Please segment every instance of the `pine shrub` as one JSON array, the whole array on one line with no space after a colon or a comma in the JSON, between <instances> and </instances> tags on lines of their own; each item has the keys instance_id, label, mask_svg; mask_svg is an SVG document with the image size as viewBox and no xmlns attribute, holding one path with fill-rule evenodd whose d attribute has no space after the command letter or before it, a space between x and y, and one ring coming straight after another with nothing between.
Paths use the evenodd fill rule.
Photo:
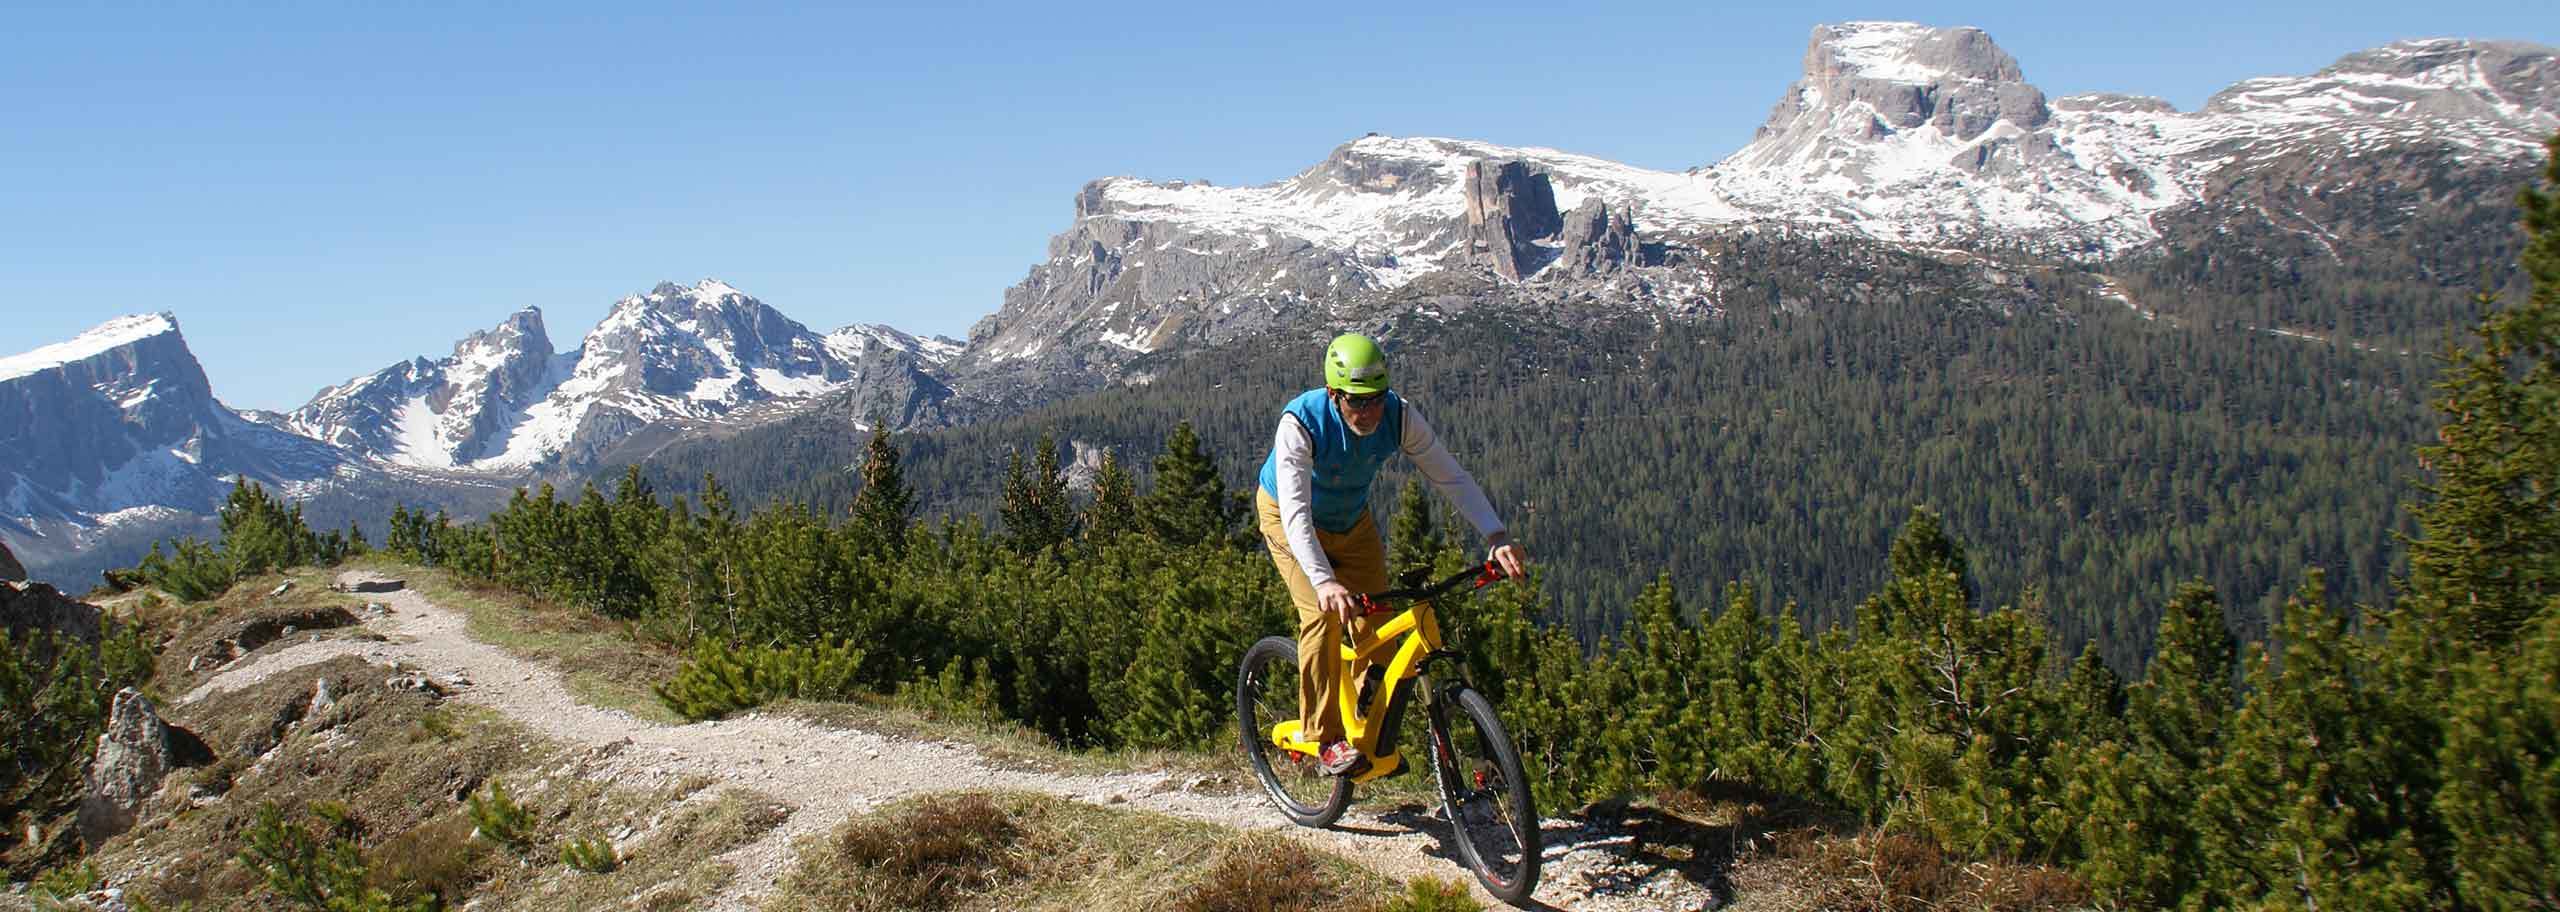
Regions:
<instances>
[{"instance_id":1,"label":"pine shrub","mask_svg":"<svg viewBox=\"0 0 2560 912\"><path fill-rule=\"evenodd\" d=\"M1474 898L1463 883L1430 877L1422 877L1409 882L1405 893L1396 897L1386 905L1385 912L1480 912L1486 907Z\"/></svg>"},{"instance_id":2,"label":"pine shrub","mask_svg":"<svg viewBox=\"0 0 2560 912\"><path fill-rule=\"evenodd\" d=\"M2451 832L2456 882L2462 899L2475 908L2489 910L2560 909L2560 611L2549 611L2521 644L2521 654L2503 664L2484 657L2467 666L2454 701L2441 757L2445 782L2436 804Z\"/></svg>"},{"instance_id":3,"label":"pine shrub","mask_svg":"<svg viewBox=\"0 0 2560 912\"><path fill-rule=\"evenodd\" d=\"M493 779L486 794L472 794L467 801L467 814L475 826L475 835L518 855L524 855L532 849L535 822L531 811L516 800L500 780Z\"/></svg>"},{"instance_id":4,"label":"pine shrub","mask_svg":"<svg viewBox=\"0 0 2560 912\"><path fill-rule=\"evenodd\" d=\"M571 838L560 847L560 859L563 864L574 869L591 873L609 873L619 868L621 861L616 851L609 841L599 838Z\"/></svg>"},{"instance_id":5,"label":"pine shrub","mask_svg":"<svg viewBox=\"0 0 2560 912\"><path fill-rule=\"evenodd\" d=\"M673 680L653 688L664 705L691 720L715 719L778 699L843 700L853 695L861 678L865 653L848 641L820 642L804 646L759 646L735 647L716 639L705 639L697 646L690 661Z\"/></svg>"},{"instance_id":6,"label":"pine shrub","mask_svg":"<svg viewBox=\"0 0 2560 912\"><path fill-rule=\"evenodd\" d=\"M427 912L437 907L433 896L402 897L367 884L368 869L359 846L360 828L344 807L324 802L311 805L311 823L291 820L273 803L261 806L252 825L244 832L245 845L237 857L244 866L262 875L268 888L300 907L324 912ZM309 823L319 824L320 832L314 834Z\"/></svg>"}]
</instances>

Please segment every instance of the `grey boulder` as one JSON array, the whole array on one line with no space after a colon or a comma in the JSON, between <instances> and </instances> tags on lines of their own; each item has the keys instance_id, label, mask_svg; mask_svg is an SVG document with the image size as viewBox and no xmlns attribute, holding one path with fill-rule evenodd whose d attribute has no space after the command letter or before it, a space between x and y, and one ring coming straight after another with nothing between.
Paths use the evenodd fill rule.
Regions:
<instances>
[{"instance_id":1,"label":"grey boulder","mask_svg":"<svg viewBox=\"0 0 2560 912\"><path fill-rule=\"evenodd\" d=\"M134 826L142 806L158 791L161 780L173 769L206 765L215 760L212 751L193 733L162 721L150 700L129 687L114 695L109 721L88 771L85 790L77 809L77 825L84 844L94 847Z\"/></svg>"}]
</instances>

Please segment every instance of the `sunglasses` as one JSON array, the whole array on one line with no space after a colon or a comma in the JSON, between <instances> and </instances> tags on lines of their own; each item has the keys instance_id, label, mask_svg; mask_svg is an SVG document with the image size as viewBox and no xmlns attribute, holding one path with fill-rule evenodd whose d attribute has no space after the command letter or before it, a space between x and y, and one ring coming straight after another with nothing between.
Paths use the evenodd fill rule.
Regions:
<instances>
[{"instance_id":1,"label":"sunglasses","mask_svg":"<svg viewBox=\"0 0 2560 912\"><path fill-rule=\"evenodd\" d=\"M1387 393L1381 391L1367 394L1341 394L1343 403L1348 407L1356 409L1364 409L1376 406L1382 403Z\"/></svg>"}]
</instances>

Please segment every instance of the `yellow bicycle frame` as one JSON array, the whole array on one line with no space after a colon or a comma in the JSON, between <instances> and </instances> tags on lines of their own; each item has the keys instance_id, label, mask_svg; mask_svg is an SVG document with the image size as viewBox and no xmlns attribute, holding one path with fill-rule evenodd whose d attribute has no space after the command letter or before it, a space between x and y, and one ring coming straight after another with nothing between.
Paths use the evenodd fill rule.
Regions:
<instances>
[{"instance_id":1,"label":"yellow bicycle frame","mask_svg":"<svg viewBox=\"0 0 2560 912\"><path fill-rule=\"evenodd\" d=\"M1443 647L1441 633L1430 601L1416 601L1411 607L1339 650L1344 685L1339 688L1339 708L1348 739L1369 760L1368 767L1350 778L1361 784L1391 774L1404 765L1399 753L1378 754L1383 718L1406 680L1420 676L1422 659ZM1288 718L1272 725L1270 739L1276 747L1311 757L1319 755L1322 746L1299 739L1300 720ZM1363 660L1386 667L1382 685L1370 696L1366 709L1358 705L1358 678L1350 673L1356 662Z\"/></svg>"}]
</instances>

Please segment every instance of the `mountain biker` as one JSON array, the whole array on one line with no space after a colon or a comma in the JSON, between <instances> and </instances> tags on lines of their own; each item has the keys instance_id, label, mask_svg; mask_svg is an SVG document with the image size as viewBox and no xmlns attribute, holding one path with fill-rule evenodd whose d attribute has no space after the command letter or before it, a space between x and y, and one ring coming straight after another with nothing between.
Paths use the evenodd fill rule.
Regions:
<instances>
[{"instance_id":1,"label":"mountain biker","mask_svg":"<svg viewBox=\"0 0 2560 912\"><path fill-rule=\"evenodd\" d=\"M1347 626L1354 636L1369 629L1353 596L1388 589L1383 538L1368 509L1370 489L1380 466L1397 451L1407 455L1444 498L1453 503L1482 537L1492 559L1511 577L1519 578L1527 560L1475 480L1458 465L1414 406L1390 391L1386 359L1375 341L1357 333L1335 337L1323 356L1324 387L1299 394L1284 407L1271 452L1261 470L1257 506L1260 531L1297 608L1300 739L1323 746L1318 759L1327 775L1354 773L1365 760L1346 739L1338 702L1344 666L1336 658Z\"/></svg>"}]
</instances>

